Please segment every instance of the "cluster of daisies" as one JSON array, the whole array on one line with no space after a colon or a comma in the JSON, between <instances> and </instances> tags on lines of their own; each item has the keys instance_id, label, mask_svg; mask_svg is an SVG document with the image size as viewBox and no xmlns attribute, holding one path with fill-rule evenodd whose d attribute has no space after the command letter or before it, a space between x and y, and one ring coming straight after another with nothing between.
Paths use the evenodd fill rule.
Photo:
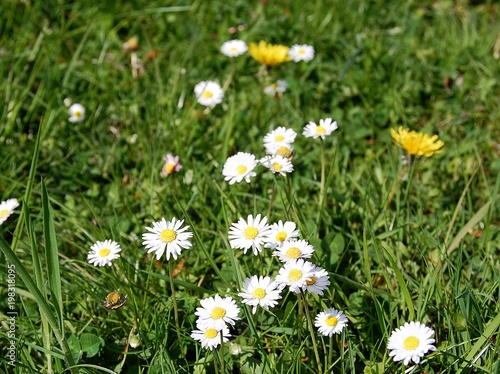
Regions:
<instances>
[{"instance_id":1,"label":"cluster of daisies","mask_svg":"<svg viewBox=\"0 0 500 374\"><path fill-rule=\"evenodd\" d=\"M292 162L294 149L293 146L297 133L292 129L284 127L279 127L264 136L264 146L266 155L258 160L255 155L245 152L239 152L227 159L223 167L222 173L225 179L230 184L238 183L244 181L249 183L252 178L258 174L253 170L260 164L266 167L274 174L285 176L294 170ZM338 128L337 122L329 118L319 120L319 125L314 122L309 122L304 128L302 134L307 138L319 138L323 140Z\"/></svg>"},{"instance_id":2,"label":"cluster of daisies","mask_svg":"<svg viewBox=\"0 0 500 374\"><path fill-rule=\"evenodd\" d=\"M252 42L248 46L244 41L235 39L223 43L220 49L221 53L231 58L237 57L247 52L258 62L264 66L271 67L279 65L288 61L300 62L303 61L307 62L312 60L315 54L314 47L304 44L300 45L296 44L291 47L280 45L275 45L261 41L257 44ZM222 102L224 96L224 92L221 86L215 81L202 81L195 86L194 90L198 103L207 107L213 107ZM278 80L264 88L264 93L273 96L279 96L286 91L288 85L285 80Z\"/></svg>"}]
</instances>

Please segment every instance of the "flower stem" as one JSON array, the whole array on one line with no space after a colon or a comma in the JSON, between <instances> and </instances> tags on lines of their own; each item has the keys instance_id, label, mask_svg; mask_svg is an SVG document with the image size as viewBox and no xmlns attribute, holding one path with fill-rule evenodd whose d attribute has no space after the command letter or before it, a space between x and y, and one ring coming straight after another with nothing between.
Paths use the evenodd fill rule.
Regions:
<instances>
[{"instance_id":1,"label":"flower stem","mask_svg":"<svg viewBox=\"0 0 500 374\"><path fill-rule=\"evenodd\" d=\"M220 350L221 368L221 374L225 374L225 369L224 350L224 345L223 336L223 332L222 330L218 333L220 333L220 337L221 343Z\"/></svg>"},{"instance_id":2,"label":"flower stem","mask_svg":"<svg viewBox=\"0 0 500 374\"><path fill-rule=\"evenodd\" d=\"M172 273L173 275L173 261L169 261L169 278L171 291L174 310L174 318L177 335L179 346L179 347L182 357L184 357L184 350L183 341L181 335L178 314L178 309L173 278Z\"/></svg>"},{"instance_id":3,"label":"flower stem","mask_svg":"<svg viewBox=\"0 0 500 374\"><path fill-rule=\"evenodd\" d=\"M320 358L316 340L313 324L308 307L304 293L301 290L301 293L297 296L299 296L299 300L302 301L303 306L308 324L309 331L312 339L313 347L318 368L318 372L321 373L323 372Z\"/></svg>"},{"instance_id":4,"label":"flower stem","mask_svg":"<svg viewBox=\"0 0 500 374\"><path fill-rule=\"evenodd\" d=\"M321 218L321 214L323 205L325 184L325 172L326 168L325 153L325 147L323 139L321 139L321 172L320 189L319 198L318 217L317 221L318 231L319 229L319 225Z\"/></svg>"}]
</instances>

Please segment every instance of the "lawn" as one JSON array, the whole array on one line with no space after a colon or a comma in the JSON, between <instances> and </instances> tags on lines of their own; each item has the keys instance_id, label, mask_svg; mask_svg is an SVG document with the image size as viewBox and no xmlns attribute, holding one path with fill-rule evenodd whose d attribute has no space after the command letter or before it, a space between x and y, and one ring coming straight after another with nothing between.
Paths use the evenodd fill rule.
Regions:
<instances>
[{"instance_id":1,"label":"lawn","mask_svg":"<svg viewBox=\"0 0 500 374\"><path fill-rule=\"evenodd\" d=\"M500 4L493 1L452 0L250 1L189 0L169 1L64 1L8 0L0 2L0 91L0 202L15 198L19 205L0 209L0 320L0 371L8 373L490 373L500 373L500 229L499 209L500 167ZM314 56L298 61L288 60L294 45L314 47ZM220 51L223 43L231 40L241 40L241 55L230 57ZM262 40L278 49L265 64L256 49ZM271 158L277 147L264 145L271 137L289 147L284 157ZM411 321L422 328L404 335ZM276 240L284 231L292 242ZM300 259L289 257L299 247Z\"/></svg>"}]
</instances>

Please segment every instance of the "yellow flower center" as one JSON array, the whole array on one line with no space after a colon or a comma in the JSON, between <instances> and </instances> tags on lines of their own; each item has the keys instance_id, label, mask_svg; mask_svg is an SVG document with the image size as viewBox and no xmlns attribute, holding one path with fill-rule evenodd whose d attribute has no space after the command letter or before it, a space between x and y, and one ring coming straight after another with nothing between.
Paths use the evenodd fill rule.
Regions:
<instances>
[{"instance_id":1,"label":"yellow flower center","mask_svg":"<svg viewBox=\"0 0 500 374\"><path fill-rule=\"evenodd\" d=\"M410 336L406 338L403 343L405 349L408 350L414 350L419 346L419 342L420 343L418 338L414 336Z\"/></svg>"},{"instance_id":2,"label":"yellow flower center","mask_svg":"<svg viewBox=\"0 0 500 374\"><path fill-rule=\"evenodd\" d=\"M277 154L282 156L283 157L287 158L291 156L292 152L291 149L285 146L282 146L277 150Z\"/></svg>"},{"instance_id":3,"label":"yellow flower center","mask_svg":"<svg viewBox=\"0 0 500 374\"><path fill-rule=\"evenodd\" d=\"M110 253L111 252L109 248L104 248L99 251L99 256L102 257L107 257Z\"/></svg>"},{"instance_id":4,"label":"yellow flower center","mask_svg":"<svg viewBox=\"0 0 500 374\"><path fill-rule=\"evenodd\" d=\"M78 120L82 115L83 113L80 111L75 111L74 114L74 118L75 116Z\"/></svg>"},{"instance_id":5,"label":"yellow flower center","mask_svg":"<svg viewBox=\"0 0 500 374\"><path fill-rule=\"evenodd\" d=\"M276 239L278 242L282 242L286 240L287 236L287 233L285 231L281 231L276 234Z\"/></svg>"},{"instance_id":6,"label":"yellow flower center","mask_svg":"<svg viewBox=\"0 0 500 374\"><path fill-rule=\"evenodd\" d=\"M174 170L176 165L172 163L170 163L165 165L164 169L167 174L172 174Z\"/></svg>"},{"instance_id":7,"label":"yellow flower center","mask_svg":"<svg viewBox=\"0 0 500 374\"><path fill-rule=\"evenodd\" d=\"M170 229L164 229L160 234L160 240L161 240L166 243L169 243L175 240L177 235L176 234L174 230Z\"/></svg>"},{"instance_id":8,"label":"yellow flower center","mask_svg":"<svg viewBox=\"0 0 500 374\"><path fill-rule=\"evenodd\" d=\"M300 249L296 247L290 247L286 252L286 257L292 259L296 259L300 257L302 253Z\"/></svg>"},{"instance_id":9,"label":"yellow flower center","mask_svg":"<svg viewBox=\"0 0 500 374\"><path fill-rule=\"evenodd\" d=\"M298 269L294 269L289 272L288 279L293 282L298 280L301 279L303 274L301 270Z\"/></svg>"},{"instance_id":10,"label":"yellow flower center","mask_svg":"<svg viewBox=\"0 0 500 374\"><path fill-rule=\"evenodd\" d=\"M231 51L236 52L238 51L238 48L233 46L232 48L231 46Z\"/></svg>"},{"instance_id":11,"label":"yellow flower center","mask_svg":"<svg viewBox=\"0 0 500 374\"><path fill-rule=\"evenodd\" d=\"M213 93L209 91L205 90L204 92L203 90L202 96L207 99L209 99L213 97Z\"/></svg>"},{"instance_id":12,"label":"yellow flower center","mask_svg":"<svg viewBox=\"0 0 500 374\"><path fill-rule=\"evenodd\" d=\"M211 315L211 317L214 319L219 319L223 318L226 314L226 310L220 307L216 307L212 310Z\"/></svg>"},{"instance_id":13,"label":"yellow flower center","mask_svg":"<svg viewBox=\"0 0 500 374\"><path fill-rule=\"evenodd\" d=\"M325 133L326 131L326 129L322 126L317 126L316 131L317 134L321 135Z\"/></svg>"},{"instance_id":14,"label":"yellow flower center","mask_svg":"<svg viewBox=\"0 0 500 374\"><path fill-rule=\"evenodd\" d=\"M283 135L278 135L275 137L275 141L277 142L281 142L285 139Z\"/></svg>"},{"instance_id":15,"label":"yellow flower center","mask_svg":"<svg viewBox=\"0 0 500 374\"><path fill-rule=\"evenodd\" d=\"M9 211L10 210L5 209L1 211L0 212L0 218L4 218L8 215Z\"/></svg>"},{"instance_id":16,"label":"yellow flower center","mask_svg":"<svg viewBox=\"0 0 500 374\"><path fill-rule=\"evenodd\" d=\"M206 330L205 333L204 332L206 338L212 339L216 337L218 333L218 331L212 328L210 328Z\"/></svg>"},{"instance_id":17,"label":"yellow flower center","mask_svg":"<svg viewBox=\"0 0 500 374\"><path fill-rule=\"evenodd\" d=\"M305 54L305 50L302 48L298 50L298 54L302 55Z\"/></svg>"},{"instance_id":18,"label":"yellow flower center","mask_svg":"<svg viewBox=\"0 0 500 374\"><path fill-rule=\"evenodd\" d=\"M247 170L247 167L245 165L241 165L237 167L237 173L240 175L244 174Z\"/></svg>"},{"instance_id":19,"label":"yellow flower center","mask_svg":"<svg viewBox=\"0 0 500 374\"><path fill-rule=\"evenodd\" d=\"M314 285L316 282L316 278L315 276L311 276L311 279L310 280L306 280L306 284L310 286L310 285Z\"/></svg>"},{"instance_id":20,"label":"yellow flower center","mask_svg":"<svg viewBox=\"0 0 500 374\"><path fill-rule=\"evenodd\" d=\"M256 227L250 226L251 227L247 227L244 231L244 237L247 239L254 239L258 234L258 230Z\"/></svg>"},{"instance_id":21,"label":"yellow flower center","mask_svg":"<svg viewBox=\"0 0 500 374\"><path fill-rule=\"evenodd\" d=\"M338 323L338 319L336 317L332 316L328 316L325 320L325 322L328 326L333 327L335 327Z\"/></svg>"},{"instance_id":22,"label":"yellow flower center","mask_svg":"<svg viewBox=\"0 0 500 374\"><path fill-rule=\"evenodd\" d=\"M280 171L282 169L282 165L278 163L273 163L272 166L275 171Z\"/></svg>"},{"instance_id":23,"label":"yellow flower center","mask_svg":"<svg viewBox=\"0 0 500 374\"><path fill-rule=\"evenodd\" d=\"M253 293L253 295L255 298L260 300L266 296L266 292L265 290L261 288L257 288Z\"/></svg>"}]
</instances>

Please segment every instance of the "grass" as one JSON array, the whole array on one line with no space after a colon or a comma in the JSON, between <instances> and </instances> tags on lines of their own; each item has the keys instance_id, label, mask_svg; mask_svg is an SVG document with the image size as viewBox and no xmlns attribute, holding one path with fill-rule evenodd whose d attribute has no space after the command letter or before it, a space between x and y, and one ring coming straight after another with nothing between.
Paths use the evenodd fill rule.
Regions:
<instances>
[{"instance_id":1,"label":"grass","mask_svg":"<svg viewBox=\"0 0 500 374\"><path fill-rule=\"evenodd\" d=\"M0 46L3 99L0 106L0 199L21 198L24 204L1 227L2 275L7 276L10 263L16 266L16 373L47 372L199 373L219 371L249 373L318 373L390 373L403 372L406 368L388 357L387 340L393 330L409 320L420 321L435 330L437 351L428 355L411 372L446 373L499 373L499 227L497 195L500 187L498 86L500 42L499 5L491 1L470 1L226 2L214 1L140 2L23 2L10 0L1 3ZM197 322L194 313L201 299L218 294L236 297L243 279L254 274L275 276L280 266L268 251L259 259L230 248L227 235L231 223L250 214L266 214L271 222L292 220L316 250L312 262L328 270L332 284L323 297L310 294L305 297L311 317L332 306L347 313L349 327L333 339L313 335L319 351L319 363L297 295L284 291L278 307L252 315L244 305L230 341L242 347L242 354L232 356L229 343L211 352L189 337ZM220 172L227 157L241 150L263 156L262 138L268 131L282 125L297 131L293 174L278 179L263 171L249 184L228 185ZM308 43L317 51L311 63L287 63L271 69L267 77L248 54L231 61L218 51L222 42L234 38L283 44ZM194 234L193 246L171 264L147 255L140 239L145 227L163 217L184 218ZM401 126L436 135L445 143L444 154L415 160L411 168L402 162L403 151L393 144L388 129ZM336 119L340 129L324 141L326 166L324 197L321 203L321 142L300 136L305 123L328 117ZM223 103L208 111L196 103L192 88L203 79L229 83ZM111 267L97 268L85 261L91 244L108 239L117 241L124 251ZM134 78L122 43L136 35L140 43L139 58L156 49L159 55L145 63L142 77ZM7 296L0 301L2 319L0 368L9 373ZM165 153L180 154L183 170L166 178L159 177ZM263 86L276 79L286 79L290 87L278 101L262 94ZM84 104L87 118L79 124L69 123L64 98ZM100 302L114 289L129 297L121 309L107 311ZM180 272L173 280L180 319L176 326L169 265ZM136 349L125 344L136 333L141 341Z\"/></svg>"}]
</instances>

